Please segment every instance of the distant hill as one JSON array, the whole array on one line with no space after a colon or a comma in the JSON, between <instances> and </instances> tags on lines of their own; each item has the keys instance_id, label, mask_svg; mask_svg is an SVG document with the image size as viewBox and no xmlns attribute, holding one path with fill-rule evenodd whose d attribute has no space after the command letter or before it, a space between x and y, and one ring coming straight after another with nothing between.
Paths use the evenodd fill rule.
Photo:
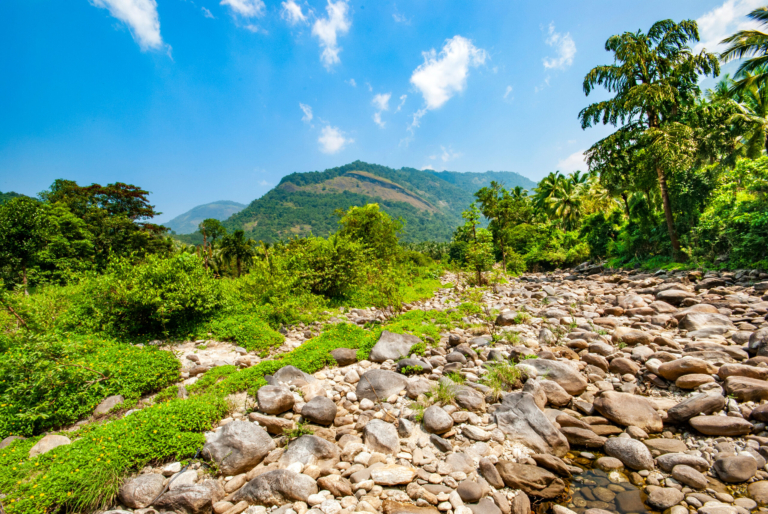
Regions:
<instances>
[{"instance_id":1,"label":"distant hill","mask_svg":"<svg viewBox=\"0 0 768 514\"><path fill-rule=\"evenodd\" d=\"M4 193L0 192L0 205L12 199L17 197L24 196L24 195L14 192L10 192Z\"/></svg>"},{"instance_id":2,"label":"distant hill","mask_svg":"<svg viewBox=\"0 0 768 514\"><path fill-rule=\"evenodd\" d=\"M224 220L245 208L245 205L232 201L227 201L224 200L197 206L187 212L176 217L163 225L176 232L176 234L191 234L197 231L199 223L206 219L211 218L219 220Z\"/></svg>"},{"instance_id":3,"label":"distant hill","mask_svg":"<svg viewBox=\"0 0 768 514\"><path fill-rule=\"evenodd\" d=\"M514 172L490 172L480 173L440 172L410 168L393 169L383 166L357 161L347 165L318 172L295 173L285 176L275 188L226 220L224 224L228 230L243 229L248 236L258 240L271 241L288 238L295 235L304 236L311 234L325 237L336 230L338 218L334 214L335 209L347 209L352 206L376 202L393 217L402 217L406 222L403 239L407 241L448 241L457 226L462 223L461 213L474 200L473 193L494 181L501 182L508 188L519 186L528 189L534 188L536 183Z\"/></svg>"}]
</instances>

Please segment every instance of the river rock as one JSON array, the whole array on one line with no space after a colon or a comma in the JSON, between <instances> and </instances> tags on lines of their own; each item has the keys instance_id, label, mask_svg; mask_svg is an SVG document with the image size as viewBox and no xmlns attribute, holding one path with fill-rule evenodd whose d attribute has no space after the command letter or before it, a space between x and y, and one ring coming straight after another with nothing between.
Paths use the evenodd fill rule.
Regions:
<instances>
[{"instance_id":1,"label":"river rock","mask_svg":"<svg viewBox=\"0 0 768 514\"><path fill-rule=\"evenodd\" d=\"M517 392L506 395L501 404L494 413L496 422L500 430L507 435L507 439L519 442L539 453L547 453L562 457L568 452L569 448L568 442L564 435L558 431L536 405L532 396L528 393Z\"/></svg>"},{"instance_id":2,"label":"river rock","mask_svg":"<svg viewBox=\"0 0 768 514\"><path fill-rule=\"evenodd\" d=\"M284 469L278 469L261 474L249 482L234 494L232 498L232 502L246 501L251 504L270 506L279 506L289 502L294 502L298 501L307 502L310 495L317 494L318 490L316 482L309 476Z\"/></svg>"},{"instance_id":3,"label":"river rock","mask_svg":"<svg viewBox=\"0 0 768 514\"><path fill-rule=\"evenodd\" d=\"M539 467L502 460L497 463L496 467L505 484L512 489L519 489L528 495L543 499L552 499L558 497L565 490L565 485L563 481L552 473Z\"/></svg>"},{"instance_id":4,"label":"river rock","mask_svg":"<svg viewBox=\"0 0 768 514\"><path fill-rule=\"evenodd\" d=\"M357 362L357 350L348 348L338 348L332 351L331 350L331 355L340 367L348 366L356 362Z\"/></svg>"},{"instance_id":5,"label":"river rock","mask_svg":"<svg viewBox=\"0 0 768 514\"><path fill-rule=\"evenodd\" d=\"M718 372L715 366L704 360L691 357L685 357L670 362L666 362L659 366L658 371L661 376L666 379L674 382L681 376L689 374L712 374Z\"/></svg>"},{"instance_id":6,"label":"river rock","mask_svg":"<svg viewBox=\"0 0 768 514\"><path fill-rule=\"evenodd\" d=\"M266 455L275 448L275 443L264 429L252 423L240 420L236 420L226 425L216 432L209 433L202 451L203 457L216 462L221 472L227 475L236 475L247 471L261 462Z\"/></svg>"},{"instance_id":7,"label":"river rock","mask_svg":"<svg viewBox=\"0 0 768 514\"><path fill-rule=\"evenodd\" d=\"M740 376L729 376L724 383L724 388L727 393L735 396L738 401L743 402L751 401L758 402L768 399L768 382L764 380Z\"/></svg>"},{"instance_id":8,"label":"river rock","mask_svg":"<svg viewBox=\"0 0 768 514\"><path fill-rule=\"evenodd\" d=\"M126 481L120 488L118 494L119 500L126 506L133 509L142 509L150 506L154 500L163 490L165 478L160 474L154 474L150 473L137 476Z\"/></svg>"},{"instance_id":9,"label":"river rock","mask_svg":"<svg viewBox=\"0 0 768 514\"><path fill-rule=\"evenodd\" d=\"M320 437L313 435L304 435L289 443L287 447L280 457L278 462L283 469L294 463L300 463L304 466L308 466L313 465L322 468L331 468L340 461L340 450L336 445Z\"/></svg>"},{"instance_id":10,"label":"river rock","mask_svg":"<svg viewBox=\"0 0 768 514\"><path fill-rule=\"evenodd\" d=\"M640 441L629 438L621 438L615 437L607 440L604 446L605 453L620 460L629 468L636 470L652 470L654 467L653 457L647 447Z\"/></svg>"},{"instance_id":11,"label":"river rock","mask_svg":"<svg viewBox=\"0 0 768 514\"><path fill-rule=\"evenodd\" d=\"M289 410L294 406L294 398L292 393L288 387L273 385L260 387L257 393L257 398L259 410L267 414L280 414Z\"/></svg>"},{"instance_id":12,"label":"river rock","mask_svg":"<svg viewBox=\"0 0 768 514\"><path fill-rule=\"evenodd\" d=\"M432 405L424 410L423 421L424 429L428 432L438 434L442 434L449 431L453 427L454 421L448 413L440 407L436 405Z\"/></svg>"},{"instance_id":13,"label":"river rock","mask_svg":"<svg viewBox=\"0 0 768 514\"><path fill-rule=\"evenodd\" d=\"M736 328L728 317L723 314L690 312L680 319L678 327L683 330L690 332L706 330L713 334L723 334L731 330L735 330Z\"/></svg>"},{"instance_id":14,"label":"river rock","mask_svg":"<svg viewBox=\"0 0 768 514\"><path fill-rule=\"evenodd\" d=\"M387 454L395 454L399 452L400 448L399 439L396 428L391 424L378 419L373 419L366 424L363 431L363 437L366 445L374 451Z\"/></svg>"},{"instance_id":15,"label":"river rock","mask_svg":"<svg viewBox=\"0 0 768 514\"><path fill-rule=\"evenodd\" d=\"M612 341L615 343L623 343L630 346L639 345L649 345L653 340L653 336L644 331L625 327L618 327L614 332L612 336Z\"/></svg>"},{"instance_id":16,"label":"river rock","mask_svg":"<svg viewBox=\"0 0 768 514\"><path fill-rule=\"evenodd\" d=\"M675 466L684 465L692 468L702 473L707 471L710 467L708 462L704 458L682 453L671 453L658 456L656 461L661 469L666 472L670 472Z\"/></svg>"},{"instance_id":17,"label":"river rock","mask_svg":"<svg viewBox=\"0 0 768 514\"><path fill-rule=\"evenodd\" d=\"M736 436L745 435L751 432L752 428L752 424L742 418L726 416L697 416L689 419L690 425L699 432L706 435L719 436Z\"/></svg>"},{"instance_id":18,"label":"river rock","mask_svg":"<svg viewBox=\"0 0 768 514\"><path fill-rule=\"evenodd\" d=\"M588 383L578 370L571 365L564 362L545 359L527 359L525 364L531 366L537 370L538 376L558 383L568 394L575 395L581 395L586 389Z\"/></svg>"},{"instance_id":19,"label":"river rock","mask_svg":"<svg viewBox=\"0 0 768 514\"><path fill-rule=\"evenodd\" d=\"M191 485L187 485L168 491L161 496L153 505L157 509L161 511L170 511L187 514L211 514L213 504L225 496L225 492L219 482L212 480L206 480L201 483Z\"/></svg>"},{"instance_id":20,"label":"river rock","mask_svg":"<svg viewBox=\"0 0 768 514\"><path fill-rule=\"evenodd\" d=\"M316 396L303 405L301 411L301 415L310 422L322 425L329 425L333 423L337 412L337 407L335 403L325 396Z\"/></svg>"},{"instance_id":21,"label":"river rock","mask_svg":"<svg viewBox=\"0 0 768 514\"><path fill-rule=\"evenodd\" d=\"M725 405L725 398L718 392L705 392L692 395L668 410L668 417L672 420L678 422L683 422L687 421L691 418L701 414L705 415L722 410Z\"/></svg>"},{"instance_id":22,"label":"river rock","mask_svg":"<svg viewBox=\"0 0 768 514\"><path fill-rule=\"evenodd\" d=\"M366 399L376 402L381 401L386 401L387 398L405 389L409 380L402 375L394 372L380 369L372 369L367 371L361 376L356 388L355 394L359 400Z\"/></svg>"},{"instance_id":23,"label":"river rock","mask_svg":"<svg viewBox=\"0 0 768 514\"><path fill-rule=\"evenodd\" d=\"M408 356L413 346L422 341L416 336L408 334L399 334L390 332L385 330L381 334L380 338L370 353L369 360L376 362L383 362L387 360L396 360L403 356Z\"/></svg>"},{"instance_id":24,"label":"river rock","mask_svg":"<svg viewBox=\"0 0 768 514\"><path fill-rule=\"evenodd\" d=\"M416 469L399 465L392 464L384 466L371 470L371 478L376 485L387 486L394 486L407 484L413 481L416 476Z\"/></svg>"},{"instance_id":25,"label":"river rock","mask_svg":"<svg viewBox=\"0 0 768 514\"><path fill-rule=\"evenodd\" d=\"M677 504L684 499L684 494L675 488L667 487L650 486L647 488L648 496L646 504L656 510L662 511L671 507Z\"/></svg>"},{"instance_id":26,"label":"river rock","mask_svg":"<svg viewBox=\"0 0 768 514\"><path fill-rule=\"evenodd\" d=\"M757 462L753 457L744 455L737 455L721 458L714 462L713 469L722 482L733 483L745 482L754 476L757 471Z\"/></svg>"},{"instance_id":27,"label":"river rock","mask_svg":"<svg viewBox=\"0 0 768 514\"><path fill-rule=\"evenodd\" d=\"M103 416L107 414L114 408L124 403L124 397L121 395L114 395L108 397L101 401L94 411L93 416L98 417Z\"/></svg>"},{"instance_id":28,"label":"river rock","mask_svg":"<svg viewBox=\"0 0 768 514\"><path fill-rule=\"evenodd\" d=\"M697 470L687 465L677 465L671 470L672 477L678 481L695 489L706 489L708 482L707 477Z\"/></svg>"},{"instance_id":29,"label":"river rock","mask_svg":"<svg viewBox=\"0 0 768 514\"><path fill-rule=\"evenodd\" d=\"M71 440L68 437L52 434L45 436L36 443L29 451L29 459L45 453L59 446L71 444Z\"/></svg>"},{"instance_id":30,"label":"river rock","mask_svg":"<svg viewBox=\"0 0 768 514\"><path fill-rule=\"evenodd\" d=\"M593 404L595 409L606 418L622 426L636 426L648 432L660 432L663 428L663 423L660 416L652 404L645 398L631 394L612 391L602 391Z\"/></svg>"}]
</instances>

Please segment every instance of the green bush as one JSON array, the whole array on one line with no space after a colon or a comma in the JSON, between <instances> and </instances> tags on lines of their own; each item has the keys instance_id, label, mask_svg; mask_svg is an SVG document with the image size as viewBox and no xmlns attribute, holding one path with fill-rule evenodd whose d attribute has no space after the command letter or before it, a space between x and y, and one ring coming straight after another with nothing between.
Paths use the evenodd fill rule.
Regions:
<instances>
[{"instance_id":1,"label":"green bush","mask_svg":"<svg viewBox=\"0 0 768 514\"><path fill-rule=\"evenodd\" d=\"M527 270L526 263L524 257L515 251L511 250L506 253L507 272L513 275L518 276L523 274Z\"/></svg>"},{"instance_id":2,"label":"green bush","mask_svg":"<svg viewBox=\"0 0 768 514\"><path fill-rule=\"evenodd\" d=\"M5 352L0 357L0 439L12 435L29 436L70 424L90 415L99 402L108 396L120 394L128 401L138 399L141 395L164 388L179 378L179 363L173 354L150 347L141 348L88 336L72 336L66 337L25 335L13 338Z\"/></svg>"},{"instance_id":3,"label":"green bush","mask_svg":"<svg viewBox=\"0 0 768 514\"><path fill-rule=\"evenodd\" d=\"M95 332L103 331L116 335L152 337L177 335L187 333L191 326L210 317L224 305L220 284L209 271L204 269L202 259L192 254L180 254L169 258L151 255L138 264L126 259L113 260L105 274L84 279L78 295L66 317L66 322L74 329Z\"/></svg>"},{"instance_id":4,"label":"green bush","mask_svg":"<svg viewBox=\"0 0 768 514\"><path fill-rule=\"evenodd\" d=\"M268 324L252 314L246 314L228 315L224 314L214 319L210 325L210 331L216 339L235 343L249 351L266 350L282 344L285 339L283 335L271 328Z\"/></svg>"}]
</instances>

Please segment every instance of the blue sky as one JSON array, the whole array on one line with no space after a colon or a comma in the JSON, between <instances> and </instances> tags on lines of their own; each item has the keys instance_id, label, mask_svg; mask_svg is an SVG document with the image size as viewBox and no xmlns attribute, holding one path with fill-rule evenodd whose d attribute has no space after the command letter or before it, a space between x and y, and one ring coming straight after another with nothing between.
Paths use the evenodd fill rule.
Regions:
<instances>
[{"instance_id":1,"label":"blue sky","mask_svg":"<svg viewBox=\"0 0 768 514\"><path fill-rule=\"evenodd\" d=\"M72 179L83 185L119 181L137 184L151 191L164 222L196 205L224 199L247 203L265 193L289 172L327 169L359 159L389 166L475 171L497 170L516 171L536 181L553 170L571 171L583 167L581 152L610 131L603 127L582 131L576 118L580 109L601 95L584 96L581 86L584 75L594 66L610 62L604 41L613 34L647 28L657 19L699 19L703 45L713 51L721 38L746 25L744 15L765 0L584 1L572 2L373 0L4 0L0 25L0 69L0 190L35 195L58 178Z\"/></svg>"}]
</instances>

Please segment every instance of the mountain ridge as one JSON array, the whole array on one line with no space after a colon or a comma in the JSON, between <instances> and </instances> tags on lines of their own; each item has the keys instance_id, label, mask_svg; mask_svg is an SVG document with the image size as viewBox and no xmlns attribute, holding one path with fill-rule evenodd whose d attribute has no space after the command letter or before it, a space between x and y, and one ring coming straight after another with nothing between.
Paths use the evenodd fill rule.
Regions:
<instances>
[{"instance_id":1,"label":"mountain ridge","mask_svg":"<svg viewBox=\"0 0 768 514\"><path fill-rule=\"evenodd\" d=\"M228 218L246 207L246 205L237 202L226 200L220 200L205 204L199 205L163 224L163 226L170 228L178 235L191 234L198 230L198 226L204 219L213 218L221 221Z\"/></svg>"}]
</instances>

